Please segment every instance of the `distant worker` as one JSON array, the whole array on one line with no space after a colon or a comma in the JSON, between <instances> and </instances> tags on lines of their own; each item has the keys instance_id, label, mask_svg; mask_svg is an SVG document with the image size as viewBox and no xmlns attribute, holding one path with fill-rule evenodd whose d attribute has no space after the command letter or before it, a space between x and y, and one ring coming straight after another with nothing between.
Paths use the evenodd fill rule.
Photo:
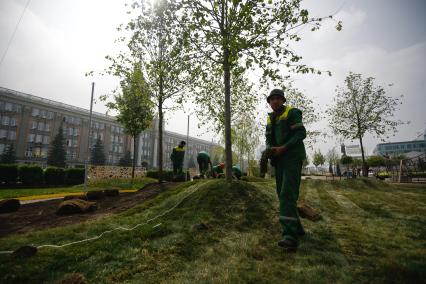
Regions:
<instances>
[{"instance_id":1,"label":"distant worker","mask_svg":"<svg viewBox=\"0 0 426 284\"><path fill-rule=\"evenodd\" d=\"M174 147L172 151L170 158L172 162L173 166L173 177L175 180L178 176L182 176L183 170L182 172L185 153L185 147L186 143L185 141L181 141L178 146Z\"/></svg>"},{"instance_id":2,"label":"distant worker","mask_svg":"<svg viewBox=\"0 0 426 284\"><path fill-rule=\"evenodd\" d=\"M224 173L223 170L225 166L225 164L223 163L221 163L217 165L212 168L212 174L214 178L218 178L222 176L223 176Z\"/></svg>"},{"instance_id":3,"label":"distant worker","mask_svg":"<svg viewBox=\"0 0 426 284\"><path fill-rule=\"evenodd\" d=\"M298 239L305 234L305 232L299 218L297 207L297 203L301 178L301 172L303 161L306 157L305 147L303 141L306 137L306 130L302 122L302 113L299 109L284 105L286 99L282 90L278 89L273 89L266 100L274 112L268 114L266 130L265 134L266 138L267 156L270 156L272 166L275 166L276 189L280 204L279 209L280 213L279 220L282 227L282 238L278 243L279 246L289 250L295 250L298 245Z\"/></svg>"},{"instance_id":4,"label":"distant worker","mask_svg":"<svg viewBox=\"0 0 426 284\"><path fill-rule=\"evenodd\" d=\"M197 155L197 161L199 166L200 176L200 177L204 178L206 175L207 170L208 172L209 164L211 168L212 166L212 165L209 154L208 153L204 151L200 151Z\"/></svg>"},{"instance_id":5,"label":"distant worker","mask_svg":"<svg viewBox=\"0 0 426 284\"><path fill-rule=\"evenodd\" d=\"M232 173L233 177L238 178L236 179L240 179L242 175L241 169L237 166L233 166L232 169Z\"/></svg>"}]
</instances>

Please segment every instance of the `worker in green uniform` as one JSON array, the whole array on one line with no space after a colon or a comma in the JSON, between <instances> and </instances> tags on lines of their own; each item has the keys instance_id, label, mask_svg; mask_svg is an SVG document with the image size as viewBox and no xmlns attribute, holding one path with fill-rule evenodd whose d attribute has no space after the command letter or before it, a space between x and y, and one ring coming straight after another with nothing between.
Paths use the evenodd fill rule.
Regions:
<instances>
[{"instance_id":1,"label":"worker in green uniform","mask_svg":"<svg viewBox=\"0 0 426 284\"><path fill-rule=\"evenodd\" d=\"M242 175L241 169L237 166L233 166L232 169L232 173L233 177L238 178L236 179L240 179Z\"/></svg>"},{"instance_id":2,"label":"worker in green uniform","mask_svg":"<svg viewBox=\"0 0 426 284\"><path fill-rule=\"evenodd\" d=\"M224 174L223 170L225 166L225 164L223 163L221 163L215 166L213 166L212 170L212 174L214 178L218 178L222 176Z\"/></svg>"},{"instance_id":3,"label":"worker in green uniform","mask_svg":"<svg viewBox=\"0 0 426 284\"><path fill-rule=\"evenodd\" d=\"M274 112L268 114L266 130L266 140L267 152L270 153L271 165L275 167L276 189L280 204L279 208L280 214L279 220L282 227L282 238L277 244L289 250L295 250L298 245L298 239L305 234L305 232L299 218L297 207L297 203L301 178L302 163L306 156L305 148L303 141L306 136L306 130L302 122L302 112L298 109L284 104L286 101L283 90L277 89L273 89L266 100Z\"/></svg>"},{"instance_id":4,"label":"worker in green uniform","mask_svg":"<svg viewBox=\"0 0 426 284\"><path fill-rule=\"evenodd\" d=\"M186 143L185 141L181 141L178 146L174 147L170 156L173 166L173 178L176 179L177 177L182 175L182 171L184 158L185 154L185 148Z\"/></svg>"},{"instance_id":5,"label":"worker in green uniform","mask_svg":"<svg viewBox=\"0 0 426 284\"><path fill-rule=\"evenodd\" d=\"M208 172L209 165L212 169L212 165L209 154L208 153L204 151L200 151L197 155L197 162L199 166L200 176L200 177L204 178L206 175L207 170Z\"/></svg>"}]
</instances>

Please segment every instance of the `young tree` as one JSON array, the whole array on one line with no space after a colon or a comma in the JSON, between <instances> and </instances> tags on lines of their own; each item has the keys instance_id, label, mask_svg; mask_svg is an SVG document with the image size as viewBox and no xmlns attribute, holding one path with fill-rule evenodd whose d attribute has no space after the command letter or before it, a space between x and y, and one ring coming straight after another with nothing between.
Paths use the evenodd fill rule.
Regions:
<instances>
[{"instance_id":1,"label":"young tree","mask_svg":"<svg viewBox=\"0 0 426 284\"><path fill-rule=\"evenodd\" d=\"M365 134L370 133L378 137L382 137L389 132L395 133L397 126L404 122L392 119L395 111L401 102L400 98L393 98L385 95L384 87L374 84L374 77L369 77L364 80L360 74L350 73L345 80L345 87L341 87L337 89L337 94L334 100L334 105L330 107L327 111L330 118L329 122L333 132L342 136L348 139L358 139L360 143L362 158L363 175L367 177L368 173L364 150L363 141Z\"/></svg>"},{"instance_id":2,"label":"young tree","mask_svg":"<svg viewBox=\"0 0 426 284\"><path fill-rule=\"evenodd\" d=\"M106 161L104 149L102 141L98 138L93 146L92 150L91 151L91 164L94 165L105 165L105 159Z\"/></svg>"},{"instance_id":3,"label":"young tree","mask_svg":"<svg viewBox=\"0 0 426 284\"><path fill-rule=\"evenodd\" d=\"M10 144L8 148L1 154L0 159L0 163L5 164L12 164L16 163L16 156L13 144Z\"/></svg>"},{"instance_id":4,"label":"young tree","mask_svg":"<svg viewBox=\"0 0 426 284\"><path fill-rule=\"evenodd\" d=\"M61 123L57 134L54 138L51 144L47 157L47 165L51 166L60 167L65 167L66 165L66 157L65 142L65 138L63 134L63 128Z\"/></svg>"},{"instance_id":5,"label":"young tree","mask_svg":"<svg viewBox=\"0 0 426 284\"><path fill-rule=\"evenodd\" d=\"M256 148L259 146L263 128L261 129L257 119L253 116L244 116L240 117L233 123L232 134L232 141L234 145L239 158L241 170L244 171L244 160L246 157L247 161L254 157Z\"/></svg>"},{"instance_id":6,"label":"young tree","mask_svg":"<svg viewBox=\"0 0 426 284\"><path fill-rule=\"evenodd\" d=\"M163 177L163 135L164 113L169 108L165 106L166 102L172 101L179 104L183 101L187 83L185 76L189 68L188 61L183 57L181 36L182 30L177 19L178 9L176 1L170 0L159 0L155 1L143 0L133 2L132 7L137 14L135 18L128 23L125 29L130 34L129 38L123 37L122 42L128 41L128 46L130 54L130 58L137 59L141 64L142 73L150 90L150 93L157 108L158 118L158 156L159 182L161 182Z\"/></svg>"},{"instance_id":7,"label":"young tree","mask_svg":"<svg viewBox=\"0 0 426 284\"><path fill-rule=\"evenodd\" d=\"M334 147L328 151L326 155L326 158L329 164L329 172L332 173L333 173L333 165L337 165L339 159L338 154L335 147Z\"/></svg>"},{"instance_id":8,"label":"young tree","mask_svg":"<svg viewBox=\"0 0 426 284\"><path fill-rule=\"evenodd\" d=\"M131 153L130 151L126 151L125 155L123 156L125 157L120 158L119 162L119 166L124 167L128 167L133 165Z\"/></svg>"},{"instance_id":9,"label":"young tree","mask_svg":"<svg viewBox=\"0 0 426 284\"><path fill-rule=\"evenodd\" d=\"M353 158L350 156L343 155L340 160L340 163L346 167L346 171L348 171L350 166L353 162Z\"/></svg>"},{"instance_id":10,"label":"young tree","mask_svg":"<svg viewBox=\"0 0 426 284\"><path fill-rule=\"evenodd\" d=\"M311 129L313 124L319 121L320 117L318 105L315 105L312 99L308 98L304 93L290 85L291 86L285 87L284 85L283 89L285 90L286 104L290 106L295 107L301 110L303 114L303 123L307 130L307 136L304 142L307 146L312 148L315 143L321 135L326 135L321 130L315 129Z\"/></svg>"},{"instance_id":11,"label":"young tree","mask_svg":"<svg viewBox=\"0 0 426 284\"><path fill-rule=\"evenodd\" d=\"M200 77L204 84L199 86L200 90L219 74L222 78L224 108L226 163L226 179L229 184L232 179L231 102L232 91L231 86L233 74L242 74L249 69L261 68L264 83L269 79L276 80L284 79L279 68L285 66L290 71L304 73L317 71L299 62L301 58L289 46L289 40L299 41L301 38L297 33L299 27L311 23L313 31L319 28L321 19L315 18L309 18L307 10L300 8L300 0L283 1L273 0L268 1L260 0L233 1L229 0L213 0L209 1L189 0L182 0L182 10L180 14L180 21L185 27L186 32L183 44L192 58L192 66L195 76Z\"/></svg>"},{"instance_id":12,"label":"young tree","mask_svg":"<svg viewBox=\"0 0 426 284\"><path fill-rule=\"evenodd\" d=\"M132 136L134 149L133 150L132 177L133 182L137 155L137 139L140 133L149 127L153 118L153 104L150 98L150 89L146 83L141 70L141 63L134 63L133 71L127 72L121 71L122 78L120 82L121 92L114 95L114 102L107 102L107 107L110 109L116 110L118 113L116 117L117 121L124 127L124 132Z\"/></svg>"},{"instance_id":13,"label":"young tree","mask_svg":"<svg viewBox=\"0 0 426 284\"><path fill-rule=\"evenodd\" d=\"M313 164L314 164L316 168L320 165L323 165L325 162L325 158L323 154L322 154L320 150L316 151L315 150L313 157Z\"/></svg>"}]
</instances>

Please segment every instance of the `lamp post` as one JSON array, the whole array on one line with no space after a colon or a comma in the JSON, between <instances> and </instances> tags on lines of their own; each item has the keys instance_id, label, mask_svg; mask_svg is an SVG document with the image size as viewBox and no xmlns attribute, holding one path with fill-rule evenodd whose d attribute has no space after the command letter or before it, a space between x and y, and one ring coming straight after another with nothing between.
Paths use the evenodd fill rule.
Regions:
<instances>
[{"instance_id":1,"label":"lamp post","mask_svg":"<svg viewBox=\"0 0 426 284\"><path fill-rule=\"evenodd\" d=\"M93 81L92 83L91 100L90 107L89 122L89 126L88 139L86 156L85 165L85 170L84 187L84 191L87 192L87 187L88 169L88 165L90 148L91 136L91 131L92 113L93 103L94 91L94 87L95 83Z\"/></svg>"}]
</instances>

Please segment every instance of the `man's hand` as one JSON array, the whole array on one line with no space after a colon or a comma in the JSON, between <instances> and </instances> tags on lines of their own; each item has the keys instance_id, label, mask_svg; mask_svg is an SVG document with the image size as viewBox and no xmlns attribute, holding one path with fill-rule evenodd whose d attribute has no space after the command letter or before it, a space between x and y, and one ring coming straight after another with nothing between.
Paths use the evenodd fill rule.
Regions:
<instances>
[{"instance_id":1,"label":"man's hand","mask_svg":"<svg viewBox=\"0 0 426 284\"><path fill-rule=\"evenodd\" d=\"M281 147L272 147L271 150L273 156L280 156L284 154L287 150L288 149L284 146L279 146Z\"/></svg>"}]
</instances>

